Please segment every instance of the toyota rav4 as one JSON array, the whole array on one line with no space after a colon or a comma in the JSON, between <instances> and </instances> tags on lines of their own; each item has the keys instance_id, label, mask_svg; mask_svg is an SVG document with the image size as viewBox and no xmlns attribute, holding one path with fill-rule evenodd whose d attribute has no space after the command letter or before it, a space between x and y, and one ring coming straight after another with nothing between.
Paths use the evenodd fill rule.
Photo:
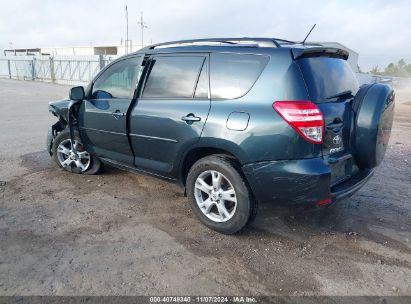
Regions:
<instances>
[{"instance_id":1,"label":"toyota rav4","mask_svg":"<svg viewBox=\"0 0 411 304\"><path fill-rule=\"evenodd\" d=\"M268 38L225 38L178 41L150 46L116 60L101 70L87 87L72 87L69 99L50 103L48 108L59 120L49 129L47 149L61 168L74 173L95 174L106 164L130 171L148 174L182 185L194 212L203 224L220 232L230 234L239 231L255 216L258 202L265 202L325 206L351 195L367 182L384 157L392 126L394 109L394 91L386 84L372 84L359 87L357 80L347 61L348 53L344 50Z\"/></svg>"}]
</instances>

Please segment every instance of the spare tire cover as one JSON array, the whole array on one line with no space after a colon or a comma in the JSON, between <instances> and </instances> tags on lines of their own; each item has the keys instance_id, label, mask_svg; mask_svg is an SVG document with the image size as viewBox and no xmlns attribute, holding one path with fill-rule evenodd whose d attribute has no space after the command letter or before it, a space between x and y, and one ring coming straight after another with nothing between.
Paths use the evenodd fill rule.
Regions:
<instances>
[{"instance_id":1,"label":"spare tire cover","mask_svg":"<svg viewBox=\"0 0 411 304\"><path fill-rule=\"evenodd\" d=\"M379 165L383 159L387 148L391 132L394 115L394 92L389 85L381 84L373 84L362 87L358 92L353 102L353 107L356 112L355 131L355 141L354 154L358 167L365 169L371 169Z\"/></svg>"}]
</instances>

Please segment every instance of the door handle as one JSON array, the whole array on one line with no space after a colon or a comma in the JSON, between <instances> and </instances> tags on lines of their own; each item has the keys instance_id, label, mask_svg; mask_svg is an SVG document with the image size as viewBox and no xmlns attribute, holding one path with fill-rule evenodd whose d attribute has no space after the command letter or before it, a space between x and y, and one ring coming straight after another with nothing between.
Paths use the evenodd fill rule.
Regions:
<instances>
[{"instance_id":1,"label":"door handle","mask_svg":"<svg viewBox=\"0 0 411 304\"><path fill-rule=\"evenodd\" d=\"M118 117L124 117L126 114L122 112L119 111L121 110L117 110L111 113L111 115L115 117L114 118L118 119Z\"/></svg>"},{"instance_id":2,"label":"door handle","mask_svg":"<svg viewBox=\"0 0 411 304\"><path fill-rule=\"evenodd\" d=\"M189 124L190 124L194 122L201 121L201 117L197 117L192 113L191 113L186 116L185 116L180 119L184 121Z\"/></svg>"}]
</instances>

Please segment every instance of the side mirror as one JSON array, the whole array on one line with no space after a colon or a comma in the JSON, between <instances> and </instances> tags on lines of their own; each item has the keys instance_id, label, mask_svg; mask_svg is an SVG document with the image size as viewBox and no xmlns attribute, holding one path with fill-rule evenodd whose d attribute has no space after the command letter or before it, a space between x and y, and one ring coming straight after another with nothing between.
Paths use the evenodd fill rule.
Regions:
<instances>
[{"instance_id":1,"label":"side mirror","mask_svg":"<svg viewBox=\"0 0 411 304\"><path fill-rule=\"evenodd\" d=\"M84 88L82 86L79 86L71 88L69 94L69 98L74 101L80 101L84 100L85 96Z\"/></svg>"}]
</instances>

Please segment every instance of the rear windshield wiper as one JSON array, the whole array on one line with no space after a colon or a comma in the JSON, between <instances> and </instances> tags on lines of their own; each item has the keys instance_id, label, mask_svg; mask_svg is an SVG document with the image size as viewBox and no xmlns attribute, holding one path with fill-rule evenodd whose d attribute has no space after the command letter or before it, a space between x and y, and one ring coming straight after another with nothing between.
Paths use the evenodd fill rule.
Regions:
<instances>
[{"instance_id":1,"label":"rear windshield wiper","mask_svg":"<svg viewBox=\"0 0 411 304\"><path fill-rule=\"evenodd\" d=\"M331 96L327 97L326 99L340 98L344 98L344 97L348 99L352 98L354 97L351 90L348 90L341 92Z\"/></svg>"}]
</instances>

